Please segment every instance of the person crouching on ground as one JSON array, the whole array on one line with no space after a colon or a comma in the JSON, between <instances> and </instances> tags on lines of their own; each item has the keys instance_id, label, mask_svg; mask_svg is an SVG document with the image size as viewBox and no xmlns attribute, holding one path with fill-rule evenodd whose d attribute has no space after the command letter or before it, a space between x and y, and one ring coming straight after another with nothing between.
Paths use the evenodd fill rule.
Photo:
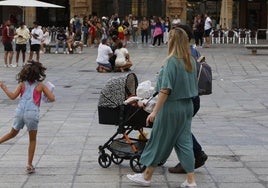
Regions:
<instances>
[{"instance_id":1,"label":"person crouching on ground","mask_svg":"<svg viewBox=\"0 0 268 188\"><path fill-rule=\"evenodd\" d=\"M98 65L99 66L95 69L99 72L110 72L112 71L112 67L110 61L109 63L109 58L113 56L113 52L111 48L108 44L108 43L107 39L102 39L102 43L100 44L99 45L98 49L98 53L96 61Z\"/></svg>"},{"instance_id":2,"label":"person crouching on ground","mask_svg":"<svg viewBox=\"0 0 268 188\"><path fill-rule=\"evenodd\" d=\"M38 127L39 119L39 109L41 101L41 96L43 92L52 103L55 99L54 94L48 89L46 85L41 82L46 78L45 70L47 69L41 65L41 63L33 61L28 61L17 75L17 79L19 83L14 93L7 89L7 86L0 80L0 86L5 93L10 99L15 100L19 95L20 97L19 103L16 109L14 121L13 126L9 132L0 138L0 144L1 144L16 136L22 128L26 125L29 135L28 159L28 163L25 171L29 174L35 172L35 168L34 168L32 163L34 156L36 145L36 139Z\"/></svg>"},{"instance_id":3,"label":"person crouching on ground","mask_svg":"<svg viewBox=\"0 0 268 188\"><path fill-rule=\"evenodd\" d=\"M165 61L164 65L160 71L157 82L156 89L159 93L157 101L152 113L146 118L147 126L149 122L153 122L153 126L150 137L141 155L139 162L147 167L144 173L136 174L132 175L128 173L127 178L132 181L143 186L150 186L152 177L155 167L166 161L174 148L177 155L183 167L187 173L187 178L181 185L181 187L197 188L194 173L194 161L193 144L191 132L191 126L193 111L192 97L198 95L197 75L196 70L196 64L194 59L190 53L190 48L188 38L186 33L183 29L177 28L171 30L169 34L168 49L168 56Z\"/></svg>"},{"instance_id":4,"label":"person crouching on ground","mask_svg":"<svg viewBox=\"0 0 268 188\"><path fill-rule=\"evenodd\" d=\"M116 71L117 70L123 72L126 70L130 70L128 69L132 66L132 62L130 61L130 57L127 49L125 48L123 48L123 43L121 42L118 43L118 48L115 50L114 55L116 55L115 64Z\"/></svg>"}]
</instances>

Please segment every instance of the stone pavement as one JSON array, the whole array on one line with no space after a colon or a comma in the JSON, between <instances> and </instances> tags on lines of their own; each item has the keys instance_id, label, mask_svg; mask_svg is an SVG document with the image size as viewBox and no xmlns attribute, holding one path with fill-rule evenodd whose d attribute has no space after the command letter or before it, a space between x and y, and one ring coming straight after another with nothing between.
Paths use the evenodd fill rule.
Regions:
<instances>
[{"instance_id":1,"label":"stone pavement","mask_svg":"<svg viewBox=\"0 0 268 188\"><path fill-rule=\"evenodd\" d=\"M56 102L49 104L43 104L41 108L38 141L34 163L36 167L36 174L26 175L24 171L27 161L27 155L28 137L26 129L22 130L16 138L0 145L0 188L20 188L36 187L46 188L50 187L65 188L99 188L106 187L115 188L138 187L126 179L126 173L133 173L129 165L129 161L125 160L121 165L112 164L109 168L101 168L98 163L98 146L104 144L115 132L117 127L113 125L103 125L98 123L98 116L97 105L100 90L110 78L124 74L125 73L97 73L95 69L96 48L85 48L84 53L68 55L62 54L41 54L41 61L47 68L47 79L56 85ZM196 178L199 188L263 188L268 187L268 71L268 51L261 51L254 57L250 51L241 46L235 45L215 45L208 49L200 49L201 53L206 56L207 61L213 69L213 95L201 96L201 109L193 121L193 132L209 157L204 167L196 169ZM167 54L167 47L152 48L139 44L129 46L129 51L134 64L132 71L137 75L139 82L147 80L155 81L155 75ZM165 187L175 188L185 179L185 175L175 175L168 172L167 168L176 164L177 160L174 151L167 162L156 170L152 182L152 187L167 188ZM14 111L18 100L10 101L4 93L0 90L0 136L9 131L12 125ZM4 80L10 89L15 89L16 83L15 76L20 68L4 68L3 57L3 47L0 47L0 80Z\"/></svg>"}]
</instances>

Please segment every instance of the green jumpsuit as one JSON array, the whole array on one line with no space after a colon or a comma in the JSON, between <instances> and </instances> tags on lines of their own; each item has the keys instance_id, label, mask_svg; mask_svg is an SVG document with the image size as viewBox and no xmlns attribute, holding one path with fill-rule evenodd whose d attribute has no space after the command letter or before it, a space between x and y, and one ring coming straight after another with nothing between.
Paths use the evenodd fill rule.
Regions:
<instances>
[{"instance_id":1,"label":"green jumpsuit","mask_svg":"<svg viewBox=\"0 0 268 188\"><path fill-rule=\"evenodd\" d=\"M162 89L170 89L171 92L167 99L156 115L150 137L143 151L140 159L140 163L146 166L151 166L155 167L159 164L166 161L173 149L174 148L183 168L188 172L194 172L194 159L192 138L191 131L191 125L193 110L193 106L191 97L198 95L198 91L196 69L196 64L194 59L192 57L191 61L193 68L191 72L186 71L183 59L178 59L175 57L171 57L166 60L165 64L160 71L157 83L156 90L159 91Z\"/></svg>"}]
</instances>

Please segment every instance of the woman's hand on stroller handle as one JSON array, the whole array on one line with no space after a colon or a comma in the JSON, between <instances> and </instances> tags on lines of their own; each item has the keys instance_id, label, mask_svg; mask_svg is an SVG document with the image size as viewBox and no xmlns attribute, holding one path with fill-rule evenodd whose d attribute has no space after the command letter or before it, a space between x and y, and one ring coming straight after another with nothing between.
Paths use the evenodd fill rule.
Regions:
<instances>
[{"instance_id":1,"label":"woman's hand on stroller handle","mask_svg":"<svg viewBox=\"0 0 268 188\"><path fill-rule=\"evenodd\" d=\"M153 111L151 114L149 114L146 120L146 126L151 126L153 123L156 115Z\"/></svg>"}]
</instances>

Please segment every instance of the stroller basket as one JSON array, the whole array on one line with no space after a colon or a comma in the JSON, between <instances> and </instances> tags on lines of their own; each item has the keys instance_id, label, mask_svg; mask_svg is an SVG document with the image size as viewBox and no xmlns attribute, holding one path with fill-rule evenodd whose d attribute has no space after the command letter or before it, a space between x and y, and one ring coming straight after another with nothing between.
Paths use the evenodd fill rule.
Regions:
<instances>
[{"instance_id":1,"label":"stroller basket","mask_svg":"<svg viewBox=\"0 0 268 188\"><path fill-rule=\"evenodd\" d=\"M127 159L126 158L130 159L134 154L135 156L135 154L131 148L131 145L124 139L123 139L119 138L121 139L116 139L111 143L110 147L111 151L118 157ZM136 146L138 153L141 153L143 150L145 146L146 142L144 141L133 141L132 144L134 144Z\"/></svg>"}]
</instances>

